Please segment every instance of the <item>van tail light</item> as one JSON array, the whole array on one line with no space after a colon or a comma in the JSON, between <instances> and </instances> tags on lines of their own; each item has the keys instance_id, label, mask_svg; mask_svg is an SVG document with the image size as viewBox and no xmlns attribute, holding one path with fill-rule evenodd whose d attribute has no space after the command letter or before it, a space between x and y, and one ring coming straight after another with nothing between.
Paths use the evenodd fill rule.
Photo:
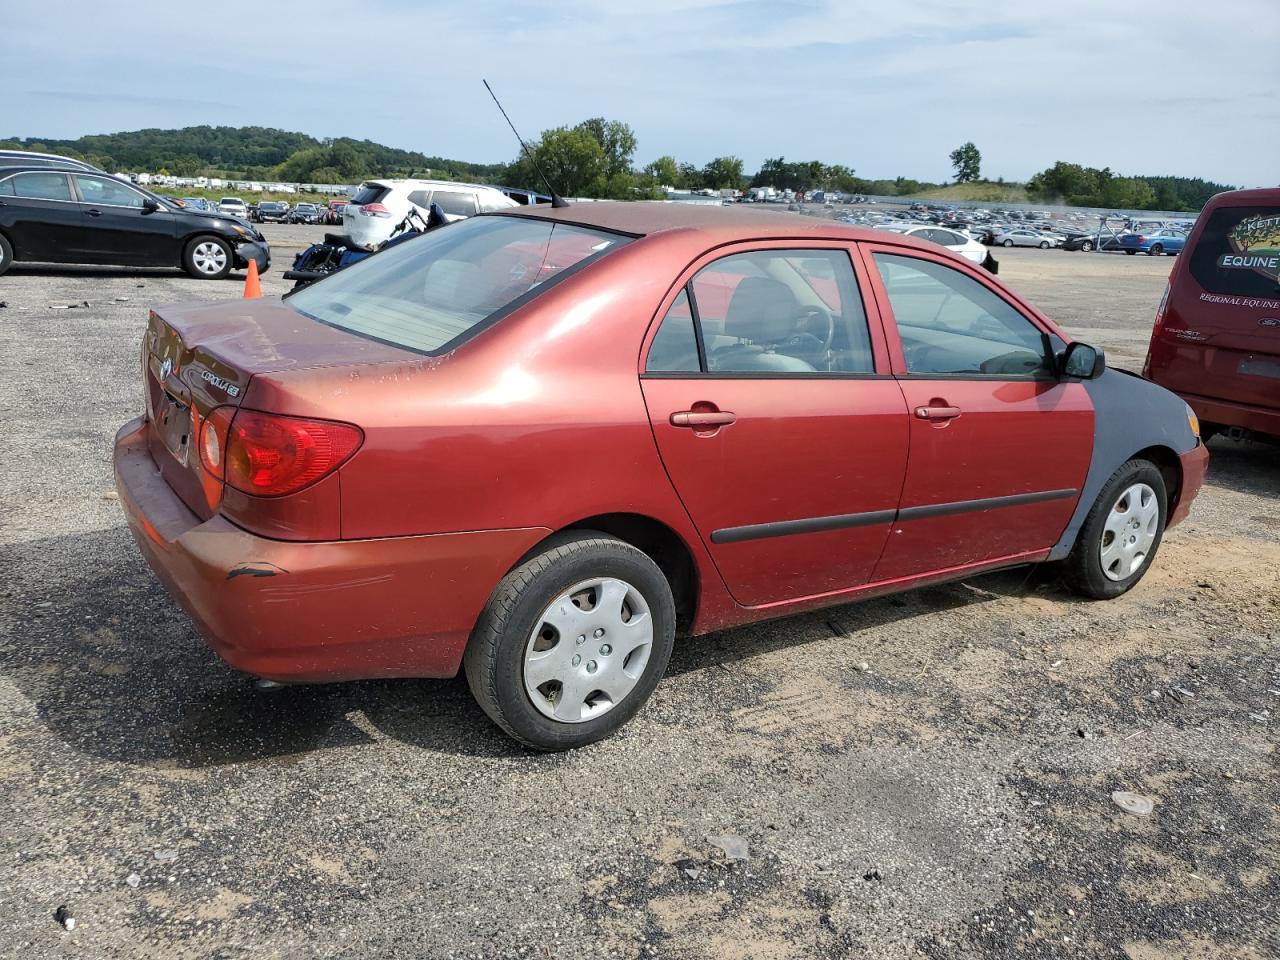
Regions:
<instances>
[{"instance_id":1,"label":"van tail light","mask_svg":"<svg viewBox=\"0 0 1280 960\"><path fill-rule=\"evenodd\" d=\"M371 217L388 218L392 216L391 211L383 205L379 203L370 203L358 207L358 211L365 216Z\"/></svg>"},{"instance_id":2,"label":"van tail light","mask_svg":"<svg viewBox=\"0 0 1280 960\"><path fill-rule=\"evenodd\" d=\"M232 406L221 406L213 409L205 419L201 427L199 437L199 453L201 464L210 475L220 480L224 479L225 457L230 426L237 409Z\"/></svg>"},{"instance_id":3,"label":"van tail light","mask_svg":"<svg viewBox=\"0 0 1280 960\"><path fill-rule=\"evenodd\" d=\"M1171 284L1167 283L1155 315L1155 321L1153 329L1153 336L1157 336L1162 332L1166 319L1167 307L1170 294Z\"/></svg>"},{"instance_id":4,"label":"van tail light","mask_svg":"<svg viewBox=\"0 0 1280 960\"><path fill-rule=\"evenodd\" d=\"M278 497L296 492L332 473L354 454L363 441L363 432L353 424L278 415L228 407L215 408L206 420L201 435L200 453L202 462L211 473L224 479L228 485L246 494L262 497Z\"/></svg>"}]
</instances>

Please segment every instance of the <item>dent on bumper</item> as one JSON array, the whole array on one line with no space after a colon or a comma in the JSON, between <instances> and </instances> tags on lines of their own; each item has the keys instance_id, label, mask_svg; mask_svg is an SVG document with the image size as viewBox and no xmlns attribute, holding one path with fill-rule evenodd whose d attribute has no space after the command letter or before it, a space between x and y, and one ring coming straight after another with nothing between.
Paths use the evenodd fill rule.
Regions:
<instances>
[{"instance_id":1,"label":"dent on bumper","mask_svg":"<svg viewBox=\"0 0 1280 960\"><path fill-rule=\"evenodd\" d=\"M146 445L146 424L140 419L125 425L116 436L114 459L117 488L131 531L150 567L193 620L215 651L236 669L280 681L323 681L381 677L449 677L457 672L470 631L496 583L521 555L551 531L541 527L365 540L304 543L277 541L255 536L217 516L203 522L186 508L160 475Z\"/></svg>"}]
</instances>

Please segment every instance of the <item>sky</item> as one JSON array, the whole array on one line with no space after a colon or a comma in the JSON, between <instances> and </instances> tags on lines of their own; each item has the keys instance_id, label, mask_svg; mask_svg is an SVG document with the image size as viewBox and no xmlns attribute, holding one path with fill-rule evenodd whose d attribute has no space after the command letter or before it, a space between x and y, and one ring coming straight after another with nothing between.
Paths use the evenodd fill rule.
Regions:
<instances>
[{"instance_id":1,"label":"sky","mask_svg":"<svg viewBox=\"0 0 1280 960\"><path fill-rule=\"evenodd\" d=\"M666 153L697 164L734 154L753 172L766 157L844 163L868 178L903 176L940 183L952 174L948 153L967 140L978 144L985 177L1021 180L1061 159L1125 173L1196 176L1237 186L1280 185L1280 103L1271 74L1280 44L1280 0L1160 0L1156 3L1023 0L642 0L475 0L443 3L426 0L314 0L228 5L61 0L53 7L16 1L6 4L0 51L0 135L62 138L143 128L205 124L274 126L322 137L349 136L454 159L482 162L510 161L518 148L480 82L488 78L524 136L594 116L626 121L636 130L638 166Z\"/></svg>"}]
</instances>

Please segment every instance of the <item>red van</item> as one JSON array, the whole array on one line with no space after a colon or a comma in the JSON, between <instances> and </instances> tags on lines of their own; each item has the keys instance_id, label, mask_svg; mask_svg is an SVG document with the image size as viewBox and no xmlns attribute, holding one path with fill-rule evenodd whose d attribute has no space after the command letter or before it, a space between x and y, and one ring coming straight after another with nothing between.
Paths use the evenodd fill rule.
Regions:
<instances>
[{"instance_id":1,"label":"red van","mask_svg":"<svg viewBox=\"0 0 1280 960\"><path fill-rule=\"evenodd\" d=\"M1156 318L1143 373L1147 378L1181 395L1200 417L1204 437L1226 432L1239 437L1254 432L1280 437L1280 188L1218 193L1204 208L1173 270Z\"/></svg>"}]
</instances>

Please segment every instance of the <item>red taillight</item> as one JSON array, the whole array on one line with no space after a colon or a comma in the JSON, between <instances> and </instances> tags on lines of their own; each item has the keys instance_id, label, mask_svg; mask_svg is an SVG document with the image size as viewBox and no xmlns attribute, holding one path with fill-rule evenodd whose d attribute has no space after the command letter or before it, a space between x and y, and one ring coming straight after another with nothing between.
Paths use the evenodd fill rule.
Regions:
<instances>
[{"instance_id":1,"label":"red taillight","mask_svg":"<svg viewBox=\"0 0 1280 960\"><path fill-rule=\"evenodd\" d=\"M1139 244L1146 242L1145 236L1139 235L1136 242Z\"/></svg>"},{"instance_id":2,"label":"red taillight","mask_svg":"<svg viewBox=\"0 0 1280 960\"><path fill-rule=\"evenodd\" d=\"M334 471L356 451L363 439L362 431L350 424L276 415L247 410L235 411L221 449L222 475L228 485L247 494L266 497L280 496L300 490ZM206 432L202 432L201 457L205 459L205 434L216 435L208 426L219 410L232 408L217 408L206 422Z\"/></svg>"},{"instance_id":3,"label":"red taillight","mask_svg":"<svg viewBox=\"0 0 1280 960\"><path fill-rule=\"evenodd\" d=\"M199 452L200 460L206 471L214 477L220 480L224 478L225 461L229 428L236 411L232 406L220 406L210 411L200 428L199 439Z\"/></svg>"},{"instance_id":4,"label":"red taillight","mask_svg":"<svg viewBox=\"0 0 1280 960\"><path fill-rule=\"evenodd\" d=\"M1171 284L1167 283L1162 297L1156 312L1153 330L1153 336L1158 334L1162 331L1165 321L1168 302L1170 294Z\"/></svg>"},{"instance_id":5,"label":"red taillight","mask_svg":"<svg viewBox=\"0 0 1280 960\"><path fill-rule=\"evenodd\" d=\"M379 203L361 205L358 209L362 215L372 217L388 218L392 216L391 211L383 205Z\"/></svg>"}]
</instances>

